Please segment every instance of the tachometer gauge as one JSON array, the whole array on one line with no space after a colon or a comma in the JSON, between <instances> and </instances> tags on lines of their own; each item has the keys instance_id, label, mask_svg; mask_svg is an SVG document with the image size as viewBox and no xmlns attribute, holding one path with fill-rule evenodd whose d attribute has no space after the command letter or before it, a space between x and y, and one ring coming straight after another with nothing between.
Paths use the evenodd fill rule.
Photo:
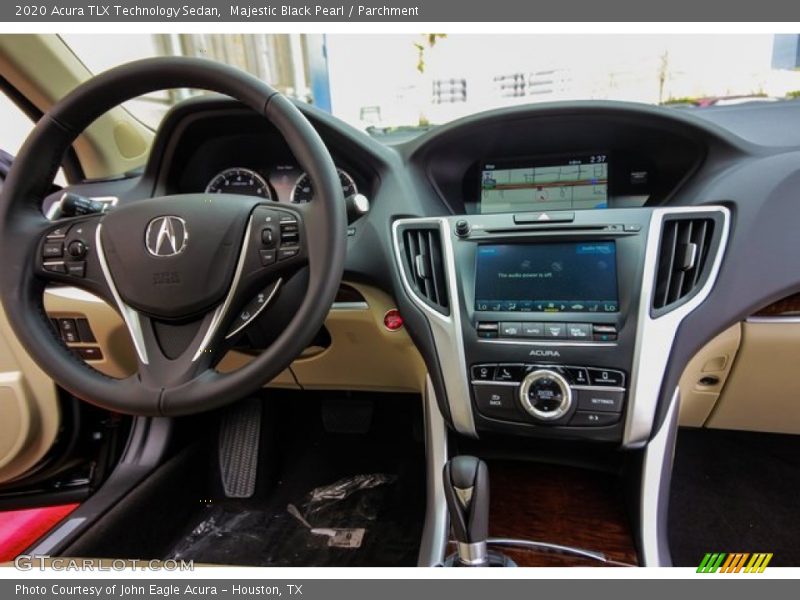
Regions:
<instances>
[{"instance_id":1,"label":"tachometer gauge","mask_svg":"<svg viewBox=\"0 0 800 600\"><path fill-rule=\"evenodd\" d=\"M206 193L224 193L244 195L259 196L271 200L272 196L268 185L265 179L255 171L245 168L236 167L227 169L217 174L208 184L206 188Z\"/></svg>"},{"instance_id":2,"label":"tachometer gauge","mask_svg":"<svg viewBox=\"0 0 800 600\"><path fill-rule=\"evenodd\" d=\"M307 173L303 173L298 179L290 195L290 201L294 203L307 203L313 199L313 189L311 181ZM351 175L342 169L336 168L342 188L345 199L358 193L357 186Z\"/></svg>"}]
</instances>

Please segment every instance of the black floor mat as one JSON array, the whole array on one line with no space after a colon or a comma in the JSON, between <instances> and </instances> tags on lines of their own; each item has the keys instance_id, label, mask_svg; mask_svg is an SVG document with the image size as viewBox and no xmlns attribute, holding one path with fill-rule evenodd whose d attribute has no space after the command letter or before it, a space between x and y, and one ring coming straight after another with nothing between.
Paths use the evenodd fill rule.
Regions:
<instances>
[{"instance_id":1,"label":"black floor mat","mask_svg":"<svg viewBox=\"0 0 800 600\"><path fill-rule=\"evenodd\" d=\"M800 512L797 505L800 500L800 436L725 431L684 429L679 432L671 490L669 532L673 561L676 566L698 566L706 552L774 552L771 566L800 566Z\"/></svg>"},{"instance_id":2,"label":"black floor mat","mask_svg":"<svg viewBox=\"0 0 800 600\"><path fill-rule=\"evenodd\" d=\"M260 484L258 496L246 501L217 499L194 515L184 533L166 553L166 557L189 559L203 563L267 566L412 566L416 564L424 513L424 451L421 442L411 434L418 414L418 399L404 397L399 401L377 402L371 428L364 434L337 434L324 431L318 403L303 399L302 409L289 396L286 403L279 403L267 418L281 425L274 429L274 444L265 444L263 461L269 462L280 456L271 485ZM390 480L373 488L355 491L345 499L310 510L304 503L312 490L352 476L384 473ZM365 528L363 540L359 548L328 547L328 536L314 534L287 511L288 504L295 504L314 528Z\"/></svg>"},{"instance_id":3,"label":"black floor mat","mask_svg":"<svg viewBox=\"0 0 800 600\"><path fill-rule=\"evenodd\" d=\"M405 510L406 490L396 480L373 489L358 491L346 499L337 501L305 517L315 528L364 529L363 537L356 548L330 547L328 535L312 532L286 510L286 505L263 509L227 503L210 506L199 515L201 521L195 525L193 530L168 553L168 558L185 559L222 564L273 566L414 566L421 532L411 513Z\"/></svg>"}]
</instances>

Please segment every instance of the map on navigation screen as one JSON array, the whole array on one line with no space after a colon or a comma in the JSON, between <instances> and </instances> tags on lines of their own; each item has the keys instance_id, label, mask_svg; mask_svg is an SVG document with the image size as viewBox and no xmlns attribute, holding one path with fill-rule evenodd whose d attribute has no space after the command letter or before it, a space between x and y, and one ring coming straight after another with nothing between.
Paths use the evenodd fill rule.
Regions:
<instances>
[{"instance_id":1,"label":"map on navigation screen","mask_svg":"<svg viewBox=\"0 0 800 600\"><path fill-rule=\"evenodd\" d=\"M481 174L481 197L480 212L484 214L491 213L518 212L538 210L585 209L606 208L608 199L608 163L602 154L563 161L559 164L524 167L504 167L498 164L485 164Z\"/></svg>"}]
</instances>

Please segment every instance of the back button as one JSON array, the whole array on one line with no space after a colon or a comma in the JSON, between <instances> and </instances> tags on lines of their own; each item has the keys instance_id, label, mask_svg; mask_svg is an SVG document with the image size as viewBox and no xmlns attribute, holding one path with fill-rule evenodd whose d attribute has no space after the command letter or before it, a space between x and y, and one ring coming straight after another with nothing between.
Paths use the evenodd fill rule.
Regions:
<instances>
[{"instance_id":1,"label":"back button","mask_svg":"<svg viewBox=\"0 0 800 600\"><path fill-rule=\"evenodd\" d=\"M488 385L473 385L476 402L478 410L487 417L509 420L522 420L520 414L516 408L516 397L518 386L508 385Z\"/></svg>"}]
</instances>

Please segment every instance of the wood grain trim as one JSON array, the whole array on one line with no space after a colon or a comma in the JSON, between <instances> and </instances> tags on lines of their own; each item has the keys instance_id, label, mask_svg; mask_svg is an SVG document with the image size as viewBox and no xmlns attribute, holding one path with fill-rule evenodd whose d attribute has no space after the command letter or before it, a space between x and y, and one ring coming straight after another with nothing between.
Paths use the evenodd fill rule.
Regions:
<instances>
[{"instance_id":1,"label":"wood grain trim","mask_svg":"<svg viewBox=\"0 0 800 600\"><path fill-rule=\"evenodd\" d=\"M800 293L798 293L784 298L772 304L767 306L756 312L754 316L765 317L792 316L800 316Z\"/></svg>"},{"instance_id":2,"label":"wood grain trim","mask_svg":"<svg viewBox=\"0 0 800 600\"><path fill-rule=\"evenodd\" d=\"M625 512L620 480L614 475L570 467L523 462L491 461L489 465L491 485L490 510L490 536L540 541L575 547L604 553L613 564L638 565L638 560L629 520ZM512 558L520 566L609 566L609 564L588 559L532 550L503 547L498 549Z\"/></svg>"}]
</instances>

